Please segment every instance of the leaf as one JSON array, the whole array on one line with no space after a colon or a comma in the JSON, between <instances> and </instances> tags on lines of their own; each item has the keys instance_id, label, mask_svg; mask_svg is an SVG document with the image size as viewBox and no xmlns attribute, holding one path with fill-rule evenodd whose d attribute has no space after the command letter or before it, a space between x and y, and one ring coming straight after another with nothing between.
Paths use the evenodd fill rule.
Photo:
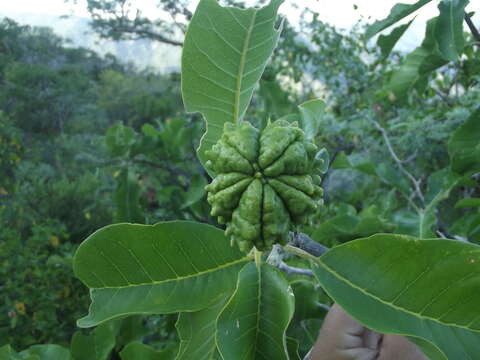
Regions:
<instances>
[{"instance_id":1,"label":"leaf","mask_svg":"<svg viewBox=\"0 0 480 360\"><path fill-rule=\"evenodd\" d=\"M463 25L465 11L465 7L469 2L469 0L442 0L438 6L440 13L438 17L437 24L435 31L436 40L437 40L440 52L444 58L450 61L457 61L463 51L464 46Z\"/></svg>"},{"instance_id":2,"label":"leaf","mask_svg":"<svg viewBox=\"0 0 480 360\"><path fill-rule=\"evenodd\" d=\"M126 347L124 347L120 353L120 358L123 360L173 360L175 355L173 351L169 349L161 351L158 351L151 347L140 342L137 341L129 343Z\"/></svg>"},{"instance_id":3,"label":"leaf","mask_svg":"<svg viewBox=\"0 0 480 360\"><path fill-rule=\"evenodd\" d=\"M181 207L182 210L189 207L201 200L205 196L206 190L205 192L205 187L208 183L206 179L203 175L198 174L194 174L192 177L191 182L185 197L185 201Z\"/></svg>"},{"instance_id":4,"label":"leaf","mask_svg":"<svg viewBox=\"0 0 480 360\"><path fill-rule=\"evenodd\" d=\"M310 280L306 280L304 275L303 279L292 282L291 283L295 296L295 309L294 316L287 331L287 336L300 340L299 349L300 355L306 354L312 347L315 342L318 335L318 330L311 336L308 328L312 320L315 319L321 322L326 314L326 310L318 304L328 302L327 297L322 291L318 291L318 283L314 279ZM287 344L290 350L287 337Z\"/></svg>"},{"instance_id":5,"label":"leaf","mask_svg":"<svg viewBox=\"0 0 480 360\"><path fill-rule=\"evenodd\" d=\"M347 155L342 151L336 156L334 162L333 160L332 167L335 169L354 169L369 175L377 176L377 171L373 163L368 161L366 162L354 165L349 159Z\"/></svg>"},{"instance_id":6,"label":"leaf","mask_svg":"<svg viewBox=\"0 0 480 360\"><path fill-rule=\"evenodd\" d=\"M216 0L201 0L191 21L185 39L182 56L182 93L185 107L188 112L201 112L207 122L207 130L202 139L197 153L201 162L205 164L205 151L209 150L222 135L224 122L237 122L242 121L256 86L277 43L282 28L274 29L278 9L283 0L271 0L270 4L260 9L243 9L220 6Z\"/></svg>"},{"instance_id":7,"label":"leaf","mask_svg":"<svg viewBox=\"0 0 480 360\"><path fill-rule=\"evenodd\" d=\"M448 145L448 150L451 161L451 167L453 171L462 174L480 171L480 109L477 109L467 120L464 124L459 127L453 134L449 140Z\"/></svg>"},{"instance_id":8,"label":"leaf","mask_svg":"<svg viewBox=\"0 0 480 360\"><path fill-rule=\"evenodd\" d=\"M415 19L415 18L407 23L397 27L393 29L391 33L387 35L380 35L377 40L377 45L381 48L382 56L385 58L387 58L398 41L403 35L408 28Z\"/></svg>"},{"instance_id":9,"label":"leaf","mask_svg":"<svg viewBox=\"0 0 480 360\"><path fill-rule=\"evenodd\" d=\"M148 333L148 329L144 326L144 317L139 315L135 316L130 316L112 321L110 321L106 324L112 324L115 330L116 336L116 348L121 348L133 341L139 341L143 339Z\"/></svg>"},{"instance_id":10,"label":"leaf","mask_svg":"<svg viewBox=\"0 0 480 360\"><path fill-rule=\"evenodd\" d=\"M21 359L34 360L70 360L71 358L70 351L62 346L53 344L49 344L47 345L36 345L32 346L28 349L20 352L18 357Z\"/></svg>"},{"instance_id":11,"label":"leaf","mask_svg":"<svg viewBox=\"0 0 480 360\"><path fill-rule=\"evenodd\" d=\"M288 283L281 273L275 268L267 264L262 264L258 266L252 262L242 268L239 274L237 287L234 294L218 318L217 342L219 351L224 359L234 360L238 359L245 360L263 359L288 360L285 331L293 315L294 309L294 296Z\"/></svg>"},{"instance_id":12,"label":"leaf","mask_svg":"<svg viewBox=\"0 0 480 360\"><path fill-rule=\"evenodd\" d=\"M441 189L435 196L428 204L425 208L420 211L419 218L419 238L426 238L433 237L436 235L432 230L437 221L436 218L436 212L438 204L449 197L451 191L459 184L460 178L455 176L448 171L440 170L438 173L443 175L444 183ZM436 174L435 172L433 176Z\"/></svg>"},{"instance_id":13,"label":"leaf","mask_svg":"<svg viewBox=\"0 0 480 360\"><path fill-rule=\"evenodd\" d=\"M292 109L292 105L289 99L289 94L284 90L282 88L278 82L274 80L273 81L263 80L263 78L260 82L259 94L263 100L266 114L268 118L273 118L275 119L290 113Z\"/></svg>"},{"instance_id":14,"label":"leaf","mask_svg":"<svg viewBox=\"0 0 480 360\"><path fill-rule=\"evenodd\" d=\"M447 62L438 51L438 47L435 36L435 31L437 22L437 18L433 18L427 22L425 37L420 47L418 47L407 56L401 65L400 69L395 72L385 87L386 93L393 93L397 98L402 99L406 98L409 92L414 86L426 84L426 80L431 73L438 68L446 64Z\"/></svg>"},{"instance_id":15,"label":"leaf","mask_svg":"<svg viewBox=\"0 0 480 360\"><path fill-rule=\"evenodd\" d=\"M115 333L109 323L101 325L95 329L88 335L84 335L80 332L76 332L73 336L71 342L71 350L73 359L78 360L105 360L109 359L110 354L115 346Z\"/></svg>"},{"instance_id":16,"label":"leaf","mask_svg":"<svg viewBox=\"0 0 480 360\"><path fill-rule=\"evenodd\" d=\"M409 15L425 5L432 0L420 0L413 4L398 3L393 6L388 17L380 21L377 21L368 27L366 31L366 35L367 39L370 38L379 32L383 30Z\"/></svg>"},{"instance_id":17,"label":"leaf","mask_svg":"<svg viewBox=\"0 0 480 360\"><path fill-rule=\"evenodd\" d=\"M480 198L468 198L460 200L455 204L455 208L465 208L476 207L480 207Z\"/></svg>"},{"instance_id":18,"label":"leaf","mask_svg":"<svg viewBox=\"0 0 480 360\"><path fill-rule=\"evenodd\" d=\"M407 335L429 355L431 360L464 359L477 359L480 352L480 318L478 308L480 297L480 246L456 241L439 239L421 240L408 236L388 234L379 234L369 238L356 240L332 249L317 260L313 267L313 271L328 294L352 316L366 326L377 332Z\"/></svg>"},{"instance_id":19,"label":"leaf","mask_svg":"<svg viewBox=\"0 0 480 360\"><path fill-rule=\"evenodd\" d=\"M105 138L105 142L108 150L112 156L121 156L126 155L129 151L131 147L135 142L136 133L132 128L125 126L121 125L114 125L108 129Z\"/></svg>"},{"instance_id":20,"label":"leaf","mask_svg":"<svg viewBox=\"0 0 480 360\"><path fill-rule=\"evenodd\" d=\"M17 360L21 359L19 356L12 348L9 344L0 347L0 360ZM31 357L30 360L36 360L35 358Z\"/></svg>"},{"instance_id":21,"label":"leaf","mask_svg":"<svg viewBox=\"0 0 480 360\"><path fill-rule=\"evenodd\" d=\"M311 140L315 138L318 133L321 118L325 113L325 104L322 100L318 99L313 99L315 100L310 100L298 106L301 116L301 121L300 123L301 127L305 133L307 139Z\"/></svg>"},{"instance_id":22,"label":"leaf","mask_svg":"<svg viewBox=\"0 0 480 360\"><path fill-rule=\"evenodd\" d=\"M121 222L144 223L145 219L140 204L140 194L141 190L138 181L128 168L124 168L121 172L118 178L118 185L114 195L114 200L116 207L115 215L114 218L115 222Z\"/></svg>"},{"instance_id":23,"label":"leaf","mask_svg":"<svg viewBox=\"0 0 480 360\"><path fill-rule=\"evenodd\" d=\"M104 227L93 234L82 243L75 254L74 269L76 275L90 290L92 301L88 315L77 322L80 327L90 327L116 317L137 314L159 314L189 311L197 311L207 307L233 292L238 271L249 258L244 256L237 248L232 246L221 230L208 225L185 221L174 221L148 225L118 224Z\"/></svg>"},{"instance_id":24,"label":"leaf","mask_svg":"<svg viewBox=\"0 0 480 360\"><path fill-rule=\"evenodd\" d=\"M300 359L299 350L299 341L293 338L287 336L286 340L289 360L302 360Z\"/></svg>"},{"instance_id":25,"label":"leaf","mask_svg":"<svg viewBox=\"0 0 480 360\"><path fill-rule=\"evenodd\" d=\"M320 173L324 174L327 173L328 170L330 165L330 156L326 148L322 148L316 155L315 157L316 159L320 159L323 161L322 165L319 170L321 172Z\"/></svg>"},{"instance_id":26,"label":"leaf","mask_svg":"<svg viewBox=\"0 0 480 360\"><path fill-rule=\"evenodd\" d=\"M215 352L216 346L215 341L216 329L216 322L219 315L225 305L227 298L225 298L205 309L195 312L184 312L180 314L176 325L180 340L180 349L175 360L187 360L191 359L202 360L210 360Z\"/></svg>"},{"instance_id":27,"label":"leaf","mask_svg":"<svg viewBox=\"0 0 480 360\"><path fill-rule=\"evenodd\" d=\"M402 193L405 194L410 195L410 185L407 179L398 169L398 168L388 163L381 163L376 166L376 172L378 176L383 182L396 188Z\"/></svg>"}]
</instances>

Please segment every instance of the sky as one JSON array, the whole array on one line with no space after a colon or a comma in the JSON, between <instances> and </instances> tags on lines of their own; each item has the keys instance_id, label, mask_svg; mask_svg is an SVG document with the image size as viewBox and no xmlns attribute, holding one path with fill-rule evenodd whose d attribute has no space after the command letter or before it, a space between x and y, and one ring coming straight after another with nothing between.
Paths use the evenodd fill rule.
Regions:
<instances>
[{"instance_id":1,"label":"sky","mask_svg":"<svg viewBox=\"0 0 480 360\"><path fill-rule=\"evenodd\" d=\"M336 1L326 0L303 0L304 3L308 2L312 8L318 11L322 16L323 20L327 20L333 24L346 27L354 23L360 15L379 19L387 15L391 7L398 1L396 0L340 0ZM62 0L17 0L13 1L3 0L0 9L1 12L15 13L27 12L42 13L53 15L62 15L68 13L73 9L75 16L88 16L84 5L84 0L78 0L78 5L67 4ZM157 0L131 0L133 4L141 9L144 13L154 16L157 12L155 5ZM422 11L427 17L435 15L435 0L427 8ZM291 9L289 5L290 0L286 0L283 12L287 13L291 13ZM471 7L476 1L480 6L480 0L471 0ZM358 5L358 10L354 10L354 4ZM413 2L410 0L403 0L403 2ZM199 0L193 0L194 5Z\"/></svg>"},{"instance_id":2,"label":"sky","mask_svg":"<svg viewBox=\"0 0 480 360\"><path fill-rule=\"evenodd\" d=\"M398 2L413 3L417 0L300 0L295 1L299 4L308 3L311 8L320 13L320 19L338 27L347 29L356 23L358 19L362 17L369 22L381 19L387 16L392 6ZM78 4L76 6L70 3L66 4L63 0L1 0L0 13L8 14L21 13L30 13L56 15L70 14L80 17L89 17L85 8L85 0L77 0ZM437 15L438 11L437 7L438 1L434 0L416 13L417 17L399 45L400 49L408 50L418 45L423 37L426 20ZM157 0L130 0L134 5L143 11L142 13L154 19L159 13L155 5ZM299 15L300 10L296 10L291 7L292 0L285 0L285 4L281 8L281 13L287 14L288 18L294 22ZM480 10L480 0L470 0L467 10ZM476 23L480 23L480 13L474 19ZM193 9L199 0L192 0ZM357 9L353 8L355 3Z\"/></svg>"}]
</instances>

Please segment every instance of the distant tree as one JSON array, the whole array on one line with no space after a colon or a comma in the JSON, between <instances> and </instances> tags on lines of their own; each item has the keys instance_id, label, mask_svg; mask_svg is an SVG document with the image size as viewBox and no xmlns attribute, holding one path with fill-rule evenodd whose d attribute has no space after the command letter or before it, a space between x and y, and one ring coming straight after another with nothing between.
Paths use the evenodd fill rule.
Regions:
<instances>
[{"instance_id":1,"label":"distant tree","mask_svg":"<svg viewBox=\"0 0 480 360\"><path fill-rule=\"evenodd\" d=\"M164 16L155 20L152 20L138 8L135 5L135 1L127 0L83 0L92 19L91 26L101 37L116 40L129 40L148 39L175 46L182 46L187 24L191 18L192 14L188 7L193 2L190 0L157 0L157 8L161 10ZM237 0L225 0L224 3L241 7L245 7L245 2ZM65 2L78 3L78 0L65 0ZM264 4L266 1L258 0L258 5Z\"/></svg>"}]
</instances>

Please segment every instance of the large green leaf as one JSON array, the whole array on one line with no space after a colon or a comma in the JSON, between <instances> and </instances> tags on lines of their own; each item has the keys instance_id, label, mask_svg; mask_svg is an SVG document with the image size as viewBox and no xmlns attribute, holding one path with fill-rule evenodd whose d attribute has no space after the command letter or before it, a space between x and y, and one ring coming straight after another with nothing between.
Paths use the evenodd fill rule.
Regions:
<instances>
[{"instance_id":1,"label":"large green leaf","mask_svg":"<svg viewBox=\"0 0 480 360\"><path fill-rule=\"evenodd\" d=\"M444 58L450 61L456 61L462 53L464 47L463 24L465 11L465 7L469 2L469 0L442 0L438 6L440 13L435 31L436 39L437 40L440 52Z\"/></svg>"},{"instance_id":2,"label":"large green leaf","mask_svg":"<svg viewBox=\"0 0 480 360\"><path fill-rule=\"evenodd\" d=\"M218 318L217 342L220 353L225 360L234 360L238 359L245 360L263 359L288 360L285 331L294 313L294 295L286 279L277 269L267 264L257 265L253 262L246 265L239 274L237 287L234 294L227 305Z\"/></svg>"},{"instance_id":3,"label":"large green leaf","mask_svg":"<svg viewBox=\"0 0 480 360\"><path fill-rule=\"evenodd\" d=\"M239 270L248 259L236 247L232 247L222 231L209 225L184 221L174 221L149 225L117 224L105 227L96 232L80 245L74 259L74 269L76 276L91 288L92 303L88 315L77 322L80 327L91 327L110 319L127 315L138 314L169 313L200 310L233 292Z\"/></svg>"},{"instance_id":4,"label":"large green leaf","mask_svg":"<svg viewBox=\"0 0 480 360\"><path fill-rule=\"evenodd\" d=\"M480 300L480 246L455 241L438 239L422 240L402 235L380 234L369 238L356 240L331 250L316 260L313 269L321 284L331 297L360 322L377 332L407 335L429 355L431 360L462 359L477 359L480 351L480 314L478 307Z\"/></svg>"},{"instance_id":5,"label":"large green leaf","mask_svg":"<svg viewBox=\"0 0 480 360\"><path fill-rule=\"evenodd\" d=\"M452 170L458 173L462 174L470 172L476 172L480 171L480 109L477 109L467 120L464 124L457 129L451 137L448 144L448 149L451 161Z\"/></svg>"},{"instance_id":6,"label":"large green leaf","mask_svg":"<svg viewBox=\"0 0 480 360\"><path fill-rule=\"evenodd\" d=\"M249 104L254 90L277 43L281 31L275 29L278 8L284 0L272 0L266 7L258 9L243 9L220 6L216 0L201 0L188 28L182 54L182 94L186 110L190 112L201 112L207 122L207 131L203 137L197 153L202 163L206 163L205 153L222 135L224 122L238 122L242 120Z\"/></svg>"},{"instance_id":7,"label":"large green leaf","mask_svg":"<svg viewBox=\"0 0 480 360\"><path fill-rule=\"evenodd\" d=\"M162 351L158 351L151 347L140 342L137 341L129 343L126 347L124 347L120 353L120 358L123 360L173 360L175 357L174 349L167 349Z\"/></svg>"},{"instance_id":8,"label":"large green leaf","mask_svg":"<svg viewBox=\"0 0 480 360\"><path fill-rule=\"evenodd\" d=\"M409 4L399 3L393 6L388 17L380 21L377 21L368 27L366 33L367 38L371 37L409 15L428 3L433 0L420 0L413 4Z\"/></svg>"},{"instance_id":9,"label":"large green leaf","mask_svg":"<svg viewBox=\"0 0 480 360\"><path fill-rule=\"evenodd\" d=\"M92 331L89 335L85 335L80 332L76 332L72 338L71 343L71 353L74 360L105 360L109 359L110 354L115 346L115 332L111 325L108 322L107 324L103 324Z\"/></svg>"},{"instance_id":10,"label":"large green leaf","mask_svg":"<svg viewBox=\"0 0 480 360\"><path fill-rule=\"evenodd\" d=\"M382 54L384 58L388 57L394 47L398 41L409 27L414 20L413 19L407 23L397 27L391 31L391 33L387 35L380 35L377 40L377 44L381 49Z\"/></svg>"},{"instance_id":11,"label":"large green leaf","mask_svg":"<svg viewBox=\"0 0 480 360\"><path fill-rule=\"evenodd\" d=\"M216 347L215 341L216 329L216 322L219 315L224 306L227 299L221 299L220 301L202 310L195 312L185 312L180 314L176 325L180 340L180 349L175 360L187 360L191 359L202 360L209 360L213 358Z\"/></svg>"},{"instance_id":12,"label":"large green leaf","mask_svg":"<svg viewBox=\"0 0 480 360\"><path fill-rule=\"evenodd\" d=\"M415 86L424 85L432 71L446 64L448 61L443 58L439 52L435 34L438 19L434 18L428 21L424 40L421 45L408 55L403 62L399 70L394 73L389 81L385 86L385 90L394 94L397 98L404 99L410 90Z\"/></svg>"}]
</instances>

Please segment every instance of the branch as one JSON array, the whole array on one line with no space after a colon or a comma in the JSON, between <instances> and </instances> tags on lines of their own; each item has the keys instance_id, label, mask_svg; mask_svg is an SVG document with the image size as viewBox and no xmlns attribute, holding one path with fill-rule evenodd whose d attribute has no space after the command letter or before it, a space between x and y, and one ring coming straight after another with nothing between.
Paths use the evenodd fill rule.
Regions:
<instances>
[{"instance_id":1,"label":"branch","mask_svg":"<svg viewBox=\"0 0 480 360\"><path fill-rule=\"evenodd\" d=\"M283 262L280 262L277 266L277 268L286 273L290 275L303 275L311 277L315 277L312 271L308 269L299 268L295 267L292 267L288 265Z\"/></svg>"},{"instance_id":2,"label":"branch","mask_svg":"<svg viewBox=\"0 0 480 360\"><path fill-rule=\"evenodd\" d=\"M113 27L114 30L121 33L126 33L130 34L139 35L138 39L143 38L150 38L160 42L176 46L183 46L183 42L181 42L167 38L160 34L149 30L144 29L140 29L123 25L121 26L117 26Z\"/></svg>"},{"instance_id":3,"label":"branch","mask_svg":"<svg viewBox=\"0 0 480 360\"><path fill-rule=\"evenodd\" d=\"M480 33L473 23L470 16L466 13L465 12L464 17L465 21L467 24L474 38L477 42L480 42Z\"/></svg>"},{"instance_id":4,"label":"branch","mask_svg":"<svg viewBox=\"0 0 480 360\"><path fill-rule=\"evenodd\" d=\"M414 186L417 195L423 203L425 203L425 199L420 187L421 180L417 180L412 174L405 169L402 162L397 155L393 148L386 131L378 122L372 119L372 122L376 128L378 130L381 132L390 154L396 163L399 169L410 179Z\"/></svg>"},{"instance_id":5,"label":"branch","mask_svg":"<svg viewBox=\"0 0 480 360\"><path fill-rule=\"evenodd\" d=\"M444 239L457 240L457 241L469 243L470 242L467 238L457 235L450 235L445 233L440 230L437 230L436 233L440 238Z\"/></svg>"},{"instance_id":6,"label":"branch","mask_svg":"<svg viewBox=\"0 0 480 360\"><path fill-rule=\"evenodd\" d=\"M307 235L302 233L290 232L291 238L289 245L300 249L316 257L320 256L327 252L330 249L313 240Z\"/></svg>"},{"instance_id":7,"label":"branch","mask_svg":"<svg viewBox=\"0 0 480 360\"><path fill-rule=\"evenodd\" d=\"M328 312L329 310L330 312L331 307L325 304L318 302L316 302L316 305L321 308Z\"/></svg>"}]
</instances>

